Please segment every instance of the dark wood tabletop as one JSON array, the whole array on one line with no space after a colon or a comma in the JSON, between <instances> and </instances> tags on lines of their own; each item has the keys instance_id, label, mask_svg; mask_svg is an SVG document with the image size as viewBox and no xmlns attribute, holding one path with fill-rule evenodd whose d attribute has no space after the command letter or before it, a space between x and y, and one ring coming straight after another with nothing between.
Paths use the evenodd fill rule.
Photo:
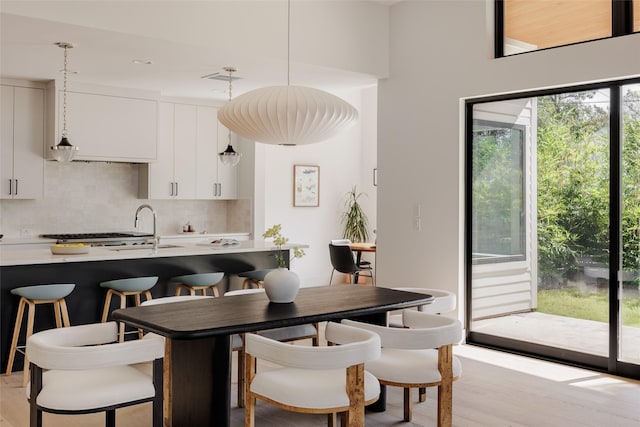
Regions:
<instances>
[{"instance_id":1,"label":"dark wood tabletop","mask_svg":"<svg viewBox=\"0 0 640 427\"><path fill-rule=\"evenodd\" d=\"M366 316L429 303L433 298L427 295L401 291L379 287L338 285L329 286L301 288L295 302L287 304L270 303L264 293L249 294L219 298L201 299L176 303L145 306L114 310L113 319L147 330L172 339L192 339L267 329L285 326Z\"/></svg>"}]
</instances>

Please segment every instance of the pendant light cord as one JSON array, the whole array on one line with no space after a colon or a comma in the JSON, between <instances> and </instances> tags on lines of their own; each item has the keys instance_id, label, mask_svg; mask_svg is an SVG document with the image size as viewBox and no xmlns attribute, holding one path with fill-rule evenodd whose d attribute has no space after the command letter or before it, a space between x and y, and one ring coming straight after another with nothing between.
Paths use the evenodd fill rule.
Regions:
<instances>
[{"instance_id":1,"label":"pendant light cord","mask_svg":"<svg viewBox=\"0 0 640 427\"><path fill-rule=\"evenodd\" d=\"M62 138L67 137L67 87L68 71L67 67L68 63L67 55L68 47L64 45L64 51L63 74L63 121Z\"/></svg>"},{"instance_id":2,"label":"pendant light cord","mask_svg":"<svg viewBox=\"0 0 640 427\"><path fill-rule=\"evenodd\" d=\"M291 13L291 0L288 0L287 24L287 86L290 86L290 63L291 45L290 36L291 30L290 25L291 27L291 19L290 21Z\"/></svg>"},{"instance_id":3,"label":"pendant light cord","mask_svg":"<svg viewBox=\"0 0 640 427\"><path fill-rule=\"evenodd\" d=\"M234 70L234 69L230 67L226 70L228 70L229 76L229 102L231 102L232 98L232 74ZM231 131L229 128L228 133L228 145L231 145L231 140L232 138Z\"/></svg>"}]
</instances>

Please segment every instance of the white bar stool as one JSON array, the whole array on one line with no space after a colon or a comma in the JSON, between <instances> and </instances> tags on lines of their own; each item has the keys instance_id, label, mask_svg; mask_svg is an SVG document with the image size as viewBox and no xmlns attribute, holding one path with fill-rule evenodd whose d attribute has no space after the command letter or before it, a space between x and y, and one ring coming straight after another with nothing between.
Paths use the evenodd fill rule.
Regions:
<instances>
[{"instance_id":1,"label":"white bar stool","mask_svg":"<svg viewBox=\"0 0 640 427\"><path fill-rule=\"evenodd\" d=\"M263 288L263 285L265 277L269 272L274 271L274 269L267 269L263 270L254 270L243 272L238 274L238 277L241 277L245 279L243 282L242 289L250 289L252 284L259 288Z\"/></svg>"},{"instance_id":2,"label":"white bar stool","mask_svg":"<svg viewBox=\"0 0 640 427\"><path fill-rule=\"evenodd\" d=\"M15 288L10 290L12 294L20 296L20 298L7 366L6 376L11 374L16 350L25 348L25 346L17 346L19 336L23 319L25 306L28 305L28 311L26 335L26 340L33 334L35 318L35 309L37 304L53 304L56 324L56 327L69 327L70 325L66 303L64 298L70 294L75 288L75 284L46 284ZM28 380L29 362L26 353L24 357L23 378L23 386L26 386Z\"/></svg>"},{"instance_id":3,"label":"white bar stool","mask_svg":"<svg viewBox=\"0 0 640 427\"><path fill-rule=\"evenodd\" d=\"M141 295L145 295L146 300L151 300L152 296L150 290L158 281L158 276L150 276L148 277L140 277L119 279L101 282L100 286L108 289L105 299L101 322L103 323L107 321L112 298L115 296L120 296L120 308L126 308L127 304L126 297L131 295L135 296L135 305L140 307L141 301ZM119 324L119 342L124 341L124 333L125 325L121 321ZM140 339L142 338L143 332L139 328L138 333Z\"/></svg>"},{"instance_id":4,"label":"white bar stool","mask_svg":"<svg viewBox=\"0 0 640 427\"><path fill-rule=\"evenodd\" d=\"M179 276L171 278L170 282L178 283L175 295L177 296L181 295L181 291L184 289L188 291L190 296L196 295L196 291L201 291L203 296L207 296L207 289L210 289L214 297L219 297L219 292L217 286L224 276L224 272L216 272L212 273L199 273Z\"/></svg>"}]
</instances>

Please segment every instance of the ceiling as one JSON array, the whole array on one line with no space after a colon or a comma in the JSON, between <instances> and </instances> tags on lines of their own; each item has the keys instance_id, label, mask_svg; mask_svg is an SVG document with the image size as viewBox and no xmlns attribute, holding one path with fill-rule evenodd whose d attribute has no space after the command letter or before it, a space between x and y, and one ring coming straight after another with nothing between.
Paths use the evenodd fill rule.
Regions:
<instances>
[{"instance_id":1,"label":"ceiling","mask_svg":"<svg viewBox=\"0 0 640 427\"><path fill-rule=\"evenodd\" d=\"M41 19L42 12L30 15L21 9L19 14L8 14L6 5L20 3L3 1L0 25L0 75L4 78L15 78L39 81L62 79L63 50L55 46L54 42L72 42L76 47L68 52L68 67L72 72L69 78L71 86L75 82L153 91L168 97L183 97L228 100L228 85L227 81L201 79L206 75L225 72L221 69L226 66L236 67L238 80L233 82L233 97L259 87L287 84L287 68L286 53L277 57L254 55L241 52L221 52L219 47L224 41L214 39L209 47L205 41L194 43L172 40L170 34L163 38L144 36L145 24L142 20L136 34L105 29L87 19L87 26L61 21L59 17ZM291 61L291 84L306 85L333 92L374 85L378 81L376 76ZM275 46L273 50L286 51L286 17L285 28L281 30L284 35L282 46ZM135 64L133 60L151 61L151 64ZM238 36L230 35L228 41Z\"/></svg>"}]
</instances>

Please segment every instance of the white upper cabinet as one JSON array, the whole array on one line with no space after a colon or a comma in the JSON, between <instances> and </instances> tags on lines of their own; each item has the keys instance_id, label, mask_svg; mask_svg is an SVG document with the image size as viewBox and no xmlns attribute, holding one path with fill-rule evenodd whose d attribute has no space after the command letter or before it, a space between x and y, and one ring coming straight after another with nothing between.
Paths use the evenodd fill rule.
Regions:
<instances>
[{"instance_id":1,"label":"white upper cabinet","mask_svg":"<svg viewBox=\"0 0 640 427\"><path fill-rule=\"evenodd\" d=\"M0 166L1 192L0 197L4 199L43 199L44 179L44 159L43 155L44 137L44 88L14 86L2 84L0 88L1 108L1 117Z\"/></svg>"},{"instance_id":2,"label":"white upper cabinet","mask_svg":"<svg viewBox=\"0 0 640 427\"><path fill-rule=\"evenodd\" d=\"M70 143L79 147L75 160L84 160L145 163L156 160L157 122L157 103L152 94L143 94L137 98L137 92L78 85L67 93L67 130ZM52 83L55 90L49 91L56 96L54 140L59 141L63 126L63 109L64 97L61 88Z\"/></svg>"},{"instance_id":3,"label":"white upper cabinet","mask_svg":"<svg viewBox=\"0 0 640 427\"><path fill-rule=\"evenodd\" d=\"M220 126L217 120L217 108L209 106L164 102L160 102L158 110L158 158L156 162L141 166L139 181L139 197L151 199L200 199L204 200L225 199L233 199L237 197L237 168L222 165L217 154L226 147L226 129L224 141L220 142Z\"/></svg>"},{"instance_id":4,"label":"white upper cabinet","mask_svg":"<svg viewBox=\"0 0 640 427\"><path fill-rule=\"evenodd\" d=\"M141 167L139 180L140 197L152 199L196 199L196 172L195 157L196 135L196 106L159 102L158 107L158 158L156 162Z\"/></svg>"},{"instance_id":5,"label":"white upper cabinet","mask_svg":"<svg viewBox=\"0 0 640 427\"><path fill-rule=\"evenodd\" d=\"M192 105L188 105L176 104L174 116L174 180L176 183L176 192L175 197L183 199L196 199L196 161L197 113L197 108Z\"/></svg>"}]
</instances>

